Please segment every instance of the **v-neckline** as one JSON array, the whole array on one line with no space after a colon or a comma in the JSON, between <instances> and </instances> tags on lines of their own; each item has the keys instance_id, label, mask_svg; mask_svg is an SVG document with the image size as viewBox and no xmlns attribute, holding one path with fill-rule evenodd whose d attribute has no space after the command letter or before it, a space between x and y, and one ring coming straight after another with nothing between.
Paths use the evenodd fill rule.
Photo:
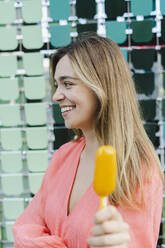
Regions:
<instances>
[{"instance_id":1,"label":"v-neckline","mask_svg":"<svg viewBox=\"0 0 165 248\"><path fill-rule=\"evenodd\" d=\"M70 202L71 196L73 189L74 184L75 182L78 169L80 161L80 157L82 152L85 147L85 138L82 138L83 144L81 148L80 149L79 153L75 162L75 165L73 169L73 175L71 179L72 181L71 185L69 189L69 193L67 199L66 214L67 218L70 218L77 207L89 191L91 188L93 184L91 183L84 193L74 206L70 212Z\"/></svg>"}]
</instances>

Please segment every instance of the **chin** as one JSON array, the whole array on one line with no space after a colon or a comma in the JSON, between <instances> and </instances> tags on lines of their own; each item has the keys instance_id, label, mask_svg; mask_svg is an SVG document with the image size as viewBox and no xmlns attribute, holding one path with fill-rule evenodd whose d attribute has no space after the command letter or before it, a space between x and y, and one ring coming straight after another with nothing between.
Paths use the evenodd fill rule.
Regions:
<instances>
[{"instance_id":1,"label":"chin","mask_svg":"<svg viewBox=\"0 0 165 248\"><path fill-rule=\"evenodd\" d=\"M67 123L65 123L65 127L69 129L71 129L75 128L75 126L71 124Z\"/></svg>"},{"instance_id":2,"label":"chin","mask_svg":"<svg viewBox=\"0 0 165 248\"><path fill-rule=\"evenodd\" d=\"M80 129L80 127L72 123L69 123L65 122L65 124L66 128L71 129Z\"/></svg>"}]
</instances>

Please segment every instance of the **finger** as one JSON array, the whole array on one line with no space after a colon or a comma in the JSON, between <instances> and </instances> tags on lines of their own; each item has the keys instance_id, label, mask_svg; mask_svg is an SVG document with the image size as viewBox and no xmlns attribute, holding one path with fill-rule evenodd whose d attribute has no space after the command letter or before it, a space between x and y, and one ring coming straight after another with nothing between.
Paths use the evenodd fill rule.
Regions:
<instances>
[{"instance_id":1,"label":"finger","mask_svg":"<svg viewBox=\"0 0 165 248\"><path fill-rule=\"evenodd\" d=\"M129 225L127 223L119 221L115 221L111 220L113 221L106 221L101 224L98 224L96 225L92 228L91 233L93 236L97 236L105 234L114 233L124 232L128 232L129 228Z\"/></svg>"},{"instance_id":2,"label":"finger","mask_svg":"<svg viewBox=\"0 0 165 248\"><path fill-rule=\"evenodd\" d=\"M88 239L88 244L92 246L104 246L102 247L107 246L124 245L128 243L130 239L130 237L128 233L121 233L119 234L114 234L99 236L95 236Z\"/></svg>"},{"instance_id":3,"label":"finger","mask_svg":"<svg viewBox=\"0 0 165 248\"><path fill-rule=\"evenodd\" d=\"M94 220L94 223L98 224L108 220L115 220L122 221L122 217L117 209L113 206L107 206L106 208L102 209L97 212L96 213Z\"/></svg>"}]
</instances>

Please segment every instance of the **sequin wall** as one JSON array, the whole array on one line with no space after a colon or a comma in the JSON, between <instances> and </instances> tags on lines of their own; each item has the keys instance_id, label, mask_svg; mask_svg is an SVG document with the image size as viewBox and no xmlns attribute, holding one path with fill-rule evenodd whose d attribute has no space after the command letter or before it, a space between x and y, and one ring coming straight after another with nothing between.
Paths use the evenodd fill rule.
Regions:
<instances>
[{"instance_id":1,"label":"sequin wall","mask_svg":"<svg viewBox=\"0 0 165 248\"><path fill-rule=\"evenodd\" d=\"M54 151L71 138L72 132L66 129L58 105L51 102L52 95L49 80L49 57L58 47L66 45L77 38L83 31L96 31L99 35L109 37L119 45L131 70L143 115L143 124L159 155L163 168L165 167L164 157L165 137L165 0L64 0L8 0L0 0L0 247L13 247L13 238L11 230L14 221L23 211L39 188L45 171ZM165 247L165 200L158 244L157 248Z\"/></svg>"}]
</instances>

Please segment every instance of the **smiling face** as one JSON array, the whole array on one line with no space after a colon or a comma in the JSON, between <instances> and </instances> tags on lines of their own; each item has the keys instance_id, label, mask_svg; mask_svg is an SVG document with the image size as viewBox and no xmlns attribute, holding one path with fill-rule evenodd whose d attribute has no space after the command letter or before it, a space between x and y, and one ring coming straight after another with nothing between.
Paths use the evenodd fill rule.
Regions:
<instances>
[{"instance_id":1,"label":"smiling face","mask_svg":"<svg viewBox=\"0 0 165 248\"><path fill-rule=\"evenodd\" d=\"M95 125L96 113L98 102L97 98L92 90L88 87L76 76L69 58L66 54L65 56L60 59L56 67L55 74L56 93L53 96L53 100L60 104L62 115L65 121L65 126L68 128L75 128L80 129L83 131L93 129Z\"/></svg>"}]
</instances>

